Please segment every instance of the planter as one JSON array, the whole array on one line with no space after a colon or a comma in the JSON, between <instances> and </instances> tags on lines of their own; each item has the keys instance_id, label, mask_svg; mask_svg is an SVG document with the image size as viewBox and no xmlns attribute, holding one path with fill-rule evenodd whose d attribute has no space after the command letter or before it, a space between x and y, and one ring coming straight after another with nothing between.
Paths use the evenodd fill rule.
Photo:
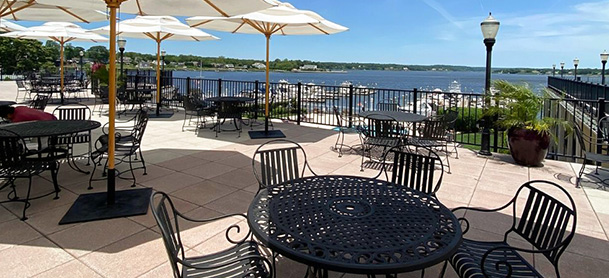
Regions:
<instances>
[{"instance_id":1,"label":"planter","mask_svg":"<svg viewBox=\"0 0 609 278\"><path fill-rule=\"evenodd\" d=\"M550 143L550 137L548 134L542 135L534 130L519 128L512 128L508 130L508 140L510 152L513 158L517 164L525 166L543 166L542 162L546 157Z\"/></svg>"}]
</instances>

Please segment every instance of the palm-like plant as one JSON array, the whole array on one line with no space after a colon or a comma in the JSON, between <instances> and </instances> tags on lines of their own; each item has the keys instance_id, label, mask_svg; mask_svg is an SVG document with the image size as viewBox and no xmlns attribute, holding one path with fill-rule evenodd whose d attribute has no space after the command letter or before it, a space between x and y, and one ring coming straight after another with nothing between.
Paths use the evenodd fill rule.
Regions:
<instances>
[{"instance_id":1,"label":"palm-like plant","mask_svg":"<svg viewBox=\"0 0 609 278\"><path fill-rule=\"evenodd\" d=\"M499 92L492 97L495 101L495 105L488 108L485 113L486 116L498 116L497 125L506 129L521 128L533 130L537 131L541 135L551 135L552 127L558 125L563 126L568 134L572 130L568 122L549 117L540 117L540 113L546 97L537 95L526 85L521 85L513 84L504 80L499 80L494 82L494 88Z\"/></svg>"}]
</instances>

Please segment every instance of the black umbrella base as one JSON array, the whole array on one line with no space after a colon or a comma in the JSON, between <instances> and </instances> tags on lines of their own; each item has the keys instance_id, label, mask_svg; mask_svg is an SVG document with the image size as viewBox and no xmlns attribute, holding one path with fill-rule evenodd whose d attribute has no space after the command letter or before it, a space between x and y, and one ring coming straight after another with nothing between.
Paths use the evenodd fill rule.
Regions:
<instances>
[{"instance_id":1,"label":"black umbrella base","mask_svg":"<svg viewBox=\"0 0 609 278\"><path fill-rule=\"evenodd\" d=\"M80 195L59 223L59 225L117 218L139 215L143 215L147 213L152 192L152 188L145 188L141 189L136 189L116 191L115 203L111 205L107 205L107 193L105 192L86 194Z\"/></svg>"},{"instance_id":2,"label":"black umbrella base","mask_svg":"<svg viewBox=\"0 0 609 278\"><path fill-rule=\"evenodd\" d=\"M248 132L251 139L262 139L281 138L286 138L286 137L281 130L270 130L268 131L250 131Z\"/></svg>"}]
</instances>

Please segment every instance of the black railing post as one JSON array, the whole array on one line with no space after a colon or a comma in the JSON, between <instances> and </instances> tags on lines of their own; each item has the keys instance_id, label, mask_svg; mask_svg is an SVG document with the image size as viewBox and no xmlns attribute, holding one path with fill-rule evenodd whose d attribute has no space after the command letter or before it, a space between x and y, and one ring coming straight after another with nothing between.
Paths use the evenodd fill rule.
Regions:
<instances>
[{"instance_id":1,"label":"black railing post","mask_svg":"<svg viewBox=\"0 0 609 278\"><path fill-rule=\"evenodd\" d=\"M257 80L255 81L254 98L255 102L254 103L255 107L254 112L254 118L256 119L258 118L259 104L258 99L259 101L259 81Z\"/></svg>"},{"instance_id":2,"label":"black railing post","mask_svg":"<svg viewBox=\"0 0 609 278\"><path fill-rule=\"evenodd\" d=\"M349 101L348 112L349 118L348 116L349 121L348 126L351 127L353 126L353 121L352 116L353 118L354 102L354 88L352 84L350 84L349 87Z\"/></svg>"},{"instance_id":3,"label":"black railing post","mask_svg":"<svg viewBox=\"0 0 609 278\"><path fill-rule=\"evenodd\" d=\"M297 86L297 125L300 125L301 123L301 111L302 113L301 106L302 105L301 98L301 82L298 82Z\"/></svg>"},{"instance_id":4,"label":"black railing post","mask_svg":"<svg viewBox=\"0 0 609 278\"><path fill-rule=\"evenodd\" d=\"M412 92L413 100L413 106L412 113L416 114L417 112L417 103L418 93L417 88L414 88ZM413 123L412 126L412 136L416 136L417 124L418 123Z\"/></svg>"},{"instance_id":5,"label":"black railing post","mask_svg":"<svg viewBox=\"0 0 609 278\"><path fill-rule=\"evenodd\" d=\"M222 78L218 79L218 93L217 91L218 97L221 97L222 87L222 79L220 79Z\"/></svg>"},{"instance_id":6,"label":"black railing post","mask_svg":"<svg viewBox=\"0 0 609 278\"><path fill-rule=\"evenodd\" d=\"M596 131L597 139L597 145L596 152L597 154L601 154L603 150L603 148L599 145L604 142L603 141L604 139L602 135L601 137L601 128L599 124L601 124L598 120L599 120L605 116L605 99L603 98L599 98L598 101L598 108L597 125ZM600 167L600 163L597 162L596 165Z\"/></svg>"},{"instance_id":7,"label":"black railing post","mask_svg":"<svg viewBox=\"0 0 609 278\"><path fill-rule=\"evenodd\" d=\"M191 86L191 81L190 77L187 77L186 80L186 95L183 97L188 97L190 96Z\"/></svg>"}]
</instances>

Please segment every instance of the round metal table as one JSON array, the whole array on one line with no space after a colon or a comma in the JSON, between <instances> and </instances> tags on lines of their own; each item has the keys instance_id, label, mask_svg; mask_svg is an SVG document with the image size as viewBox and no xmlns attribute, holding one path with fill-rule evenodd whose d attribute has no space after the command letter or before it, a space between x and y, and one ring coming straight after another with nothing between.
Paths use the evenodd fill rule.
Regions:
<instances>
[{"instance_id":1,"label":"round metal table","mask_svg":"<svg viewBox=\"0 0 609 278\"><path fill-rule=\"evenodd\" d=\"M399 111L364 111L359 113L359 116L371 119L378 120L395 120L399 122L421 122L428 118L427 117L419 114L405 112Z\"/></svg>"},{"instance_id":2,"label":"round metal table","mask_svg":"<svg viewBox=\"0 0 609 278\"><path fill-rule=\"evenodd\" d=\"M33 138L57 136L92 130L102 126L99 122L91 120L54 120L50 121L35 121L12 123L0 125L0 136L6 136L7 133L2 134L2 129L8 130L13 132L24 138Z\"/></svg>"},{"instance_id":3,"label":"round metal table","mask_svg":"<svg viewBox=\"0 0 609 278\"><path fill-rule=\"evenodd\" d=\"M292 182L262 190L254 199L248 210L248 223L254 235L271 249L287 257L318 269L361 274L386 274L407 272L422 269L442 262L455 252L462 239L462 232L458 221L454 214L436 199L418 191L384 181L352 176L318 176L298 179Z\"/></svg>"},{"instance_id":4,"label":"round metal table","mask_svg":"<svg viewBox=\"0 0 609 278\"><path fill-rule=\"evenodd\" d=\"M8 106L16 104L16 102L14 101L10 101L0 100L0 106Z\"/></svg>"}]
</instances>

